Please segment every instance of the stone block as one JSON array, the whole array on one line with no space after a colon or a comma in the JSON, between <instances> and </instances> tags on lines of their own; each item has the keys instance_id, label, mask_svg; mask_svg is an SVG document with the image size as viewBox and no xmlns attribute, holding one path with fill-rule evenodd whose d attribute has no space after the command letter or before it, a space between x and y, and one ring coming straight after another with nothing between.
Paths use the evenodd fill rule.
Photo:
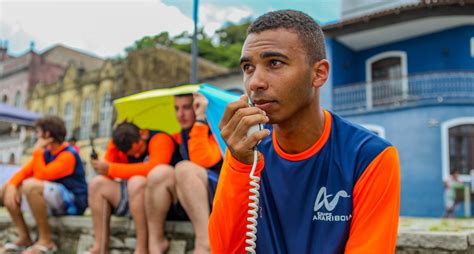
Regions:
<instances>
[{"instance_id":1,"label":"stone block","mask_svg":"<svg viewBox=\"0 0 474 254\"><path fill-rule=\"evenodd\" d=\"M81 254L88 250L93 244L94 242L94 238L90 235L84 235L84 234L80 236L78 243L77 250L77 254Z\"/></svg>"},{"instance_id":2,"label":"stone block","mask_svg":"<svg viewBox=\"0 0 474 254\"><path fill-rule=\"evenodd\" d=\"M431 249L435 249L455 251L460 250L468 250L468 234L465 232L416 232L412 233L408 232L403 232L398 235L397 243L397 247L412 247Z\"/></svg>"},{"instance_id":3,"label":"stone block","mask_svg":"<svg viewBox=\"0 0 474 254\"><path fill-rule=\"evenodd\" d=\"M180 240L172 240L170 243L170 247L167 253L168 254L185 254L186 250L186 241Z\"/></svg>"},{"instance_id":4,"label":"stone block","mask_svg":"<svg viewBox=\"0 0 474 254\"><path fill-rule=\"evenodd\" d=\"M128 249L130 249L134 250L136 246L136 239L134 238L126 238L125 241L125 247Z\"/></svg>"}]
</instances>

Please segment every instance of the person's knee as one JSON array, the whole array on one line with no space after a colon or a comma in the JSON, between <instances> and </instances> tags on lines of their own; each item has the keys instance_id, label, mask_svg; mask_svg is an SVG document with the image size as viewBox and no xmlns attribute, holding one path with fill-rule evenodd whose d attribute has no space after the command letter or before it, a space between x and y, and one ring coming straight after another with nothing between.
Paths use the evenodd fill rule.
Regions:
<instances>
[{"instance_id":1,"label":"person's knee","mask_svg":"<svg viewBox=\"0 0 474 254\"><path fill-rule=\"evenodd\" d=\"M196 164L190 161L180 161L176 166L176 173L175 171L176 180L178 184L185 183L191 178L194 178L196 174Z\"/></svg>"},{"instance_id":2,"label":"person's knee","mask_svg":"<svg viewBox=\"0 0 474 254\"><path fill-rule=\"evenodd\" d=\"M28 195L34 192L38 192L42 193L44 186L43 181L32 178L31 178L24 180L21 186L21 192L26 195Z\"/></svg>"},{"instance_id":3,"label":"person's knee","mask_svg":"<svg viewBox=\"0 0 474 254\"><path fill-rule=\"evenodd\" d=\"M5 197L11 195L12 195L12 193L8 193L6 192L13 191L12 189L5 189L3 195L5 195L1 198L3 198L2 202L5 207L6 208L11 211L15 210L19 210L20 206L20 204L15 202L13 203L5 202ZM21 189L17 188L16 191L20 191L21 193Z\"/></svg>"},{"instance_id":4,"label":"person's knee","mask_svg":"<svg viewBox=\"0 0 474 254\"><path fill-rule=\"evenodd\" d=\"M91 180L88 185L88 191L89 195L96 195L99 193L103 186L104 186L108 183L107 182L113 181L109 178L101 175L98 175L91 179Z\"/></svg>"},{"instance_id":5,"label":"person's knee","mask_svg":"<svg viewBox=\"0 0 474 254\"><path fill-rule=\"evenodd\" d=\"M168 165L157 165L147 176L147 188L149 187L153 187L157 185L164 184L172 184L174 181L174 169L172 166Z\"/></svg>"},{"instance_id":6,"label":"person's knee","mask_svg":"<svg viewBox=\"0 0 474 254\"><path fill-rule=\"evenodd\" d=\"M127 185L129 196L132 196L136 194L136 193L140 193L143 192L144 188L145 188L147 183L147 179L143 176L132 176L128 181Z\"/></svg>"}]
</instances>

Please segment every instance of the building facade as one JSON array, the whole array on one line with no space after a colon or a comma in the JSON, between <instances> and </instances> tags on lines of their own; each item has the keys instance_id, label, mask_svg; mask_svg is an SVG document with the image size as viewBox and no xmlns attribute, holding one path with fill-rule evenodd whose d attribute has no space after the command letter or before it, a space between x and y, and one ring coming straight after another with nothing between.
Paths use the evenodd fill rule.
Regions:
<instances>
[{"instance_id":1,"label":"building facade","mask_svg":"<svg viewBox=\"0 0 474 254\"><path fill-rule=\"evenodd\" d=\"M344 19L337 23L324 26L329 59L332 65L331 76L322 94L325 106L348 119L365 127L384 137L398 148L401 164L401 215L410 216L440 216L444 213L443 191L443 182L453 170L460 170L462 181L471 182L470 173L474 166L474 1L420 1Z\"/></svg>"},{"instance_id":2,"label":"building facade","mask_svg":"<svg viewBox=\"0 0 474 254\"><path fill-rule=\"evenodd\" d=\"M28 107L30 111L43 114L58 115L64 119L69 138L74 137L79 140L78 144L84 161L88 161L90 151L89 138L95 138L98 151L103 151L111 135L114 116L113 100L128 95L153 89L171 87L188 82L190 75L191 55L173 49L159 46L155 48L150 48L129 52L127 58L117 61L106 60L99 69L87 70L73 63L69 65L62 77L55 82L47 84L39 82L31 91ZM204 79L217 75L222 75L228 72L228 69L200 58L198 68L199 78Z\"/></svg>"},{"instance_id":3,"label":"building facade","mask_svg":"<svg viewBox=\"0 0 474 254\"><path fill-rule=\"evenodd\" d=\"M25 53L19 56L12 56L8 54L7 42L0 43L0 103L12 106L18 109L27 109L30 93L37 84L47 84L55 82L61 78L69 64L75 63L85 69L90 69L103 64L103 60L94 56L60 45L56 45L47 50L42 53L37 53L32 45L30 49ZM27 136L22 128L14 128L10 126L8 133L3 132L0 136L0 151L4 161L12 162L15 164L20 164L20 155L23 154L25 137Z\"/></svg>"}]
</instances>

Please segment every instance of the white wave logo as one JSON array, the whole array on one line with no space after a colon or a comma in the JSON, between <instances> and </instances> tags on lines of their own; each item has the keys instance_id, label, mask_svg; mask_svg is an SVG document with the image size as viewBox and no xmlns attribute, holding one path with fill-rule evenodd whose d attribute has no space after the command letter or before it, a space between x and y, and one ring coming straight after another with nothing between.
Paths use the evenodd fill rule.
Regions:
<instances>
[{"instance_id":1,"label":"white wave logo","mask_svg":"<svg viewBox=\"0 0 474 254\"><path fill-rule=\"evenodd\" d=\"M320 210L323 205L324 205L327 211L331 211L334 210L338 202L340 197L345 198L349 198L350 196L346 191L342 190L336 193L336 194L330 203L327 199L333 196L332 194L328 195L327 196L326 187L321 187L320 191L319 192L315 201L314 210L315 212Z\"/></svg>"}]
</instances>

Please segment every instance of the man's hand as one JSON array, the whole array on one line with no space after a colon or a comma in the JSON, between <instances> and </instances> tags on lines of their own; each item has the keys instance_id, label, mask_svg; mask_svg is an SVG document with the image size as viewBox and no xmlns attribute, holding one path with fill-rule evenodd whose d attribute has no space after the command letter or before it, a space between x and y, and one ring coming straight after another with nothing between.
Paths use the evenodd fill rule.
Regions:
<instances>
[{"instance_id":1,"label":"man's hand","mask_svg":"<svg viewBox=\"0 0 474 254\"><path fill-rule=\"evenodd\" d=\"M206 97L201 94L196 92L196 93L193 94L193 107L196 117L196 119L205 120L206 118L206 110L208 105L208 101Z\"/></svg>"},{"instance_id":2,"label":"man's hand","mask_svg":"<svg viewBox=\"0 0 474 254\"><path fill-rule=\"evenodd\" d=\"M270 134L269 130L265 129L255 132L251 136L247 136L248 130L254 125L267 123L269 120L264 111L256 107L250 107L248 104L248 97L244 95L238 101L228 104L225 111L222 119L219 125L219 129L221 130L221 135L234 158L245 164L252 164L253 160L253 149L258 143L258 142L266 137Z\"/></svg>"},{"instance_id":3,"label":"man's hand","mask_svg":"<svg viewBox=\"0 0 474 254\"><path fill-rule=\"evenodd\" d=\"M34 146L34 149L43 149L47 147L47 146L53 142L53 138L49 137L50 138L46 138L40 137L42 138L38 138L38 139Z\"/></svg>"},{"instance_id":4,"label":"man's hand","mask_svg":"<svg viewBox=\"0 0 474 254\"><path fill-rule=\"evenodd\" d=\"M7 184L4 191L4 204L6 207L10 207L19 206L20 204L21 199L20 192L18 188L12 185L9 185Z\"/></svg>"},{"instance_id":5,"label":"man's hand","mask_svg":"<svg viewBox=\"0 0 474 254\"><path fill-rule=\"evenodd\" d=\"M101 175L108 176L109 167L109 163L103 160L91 160L92 167L93 167L97 174Z\"/></svg>"}]
</instances>

